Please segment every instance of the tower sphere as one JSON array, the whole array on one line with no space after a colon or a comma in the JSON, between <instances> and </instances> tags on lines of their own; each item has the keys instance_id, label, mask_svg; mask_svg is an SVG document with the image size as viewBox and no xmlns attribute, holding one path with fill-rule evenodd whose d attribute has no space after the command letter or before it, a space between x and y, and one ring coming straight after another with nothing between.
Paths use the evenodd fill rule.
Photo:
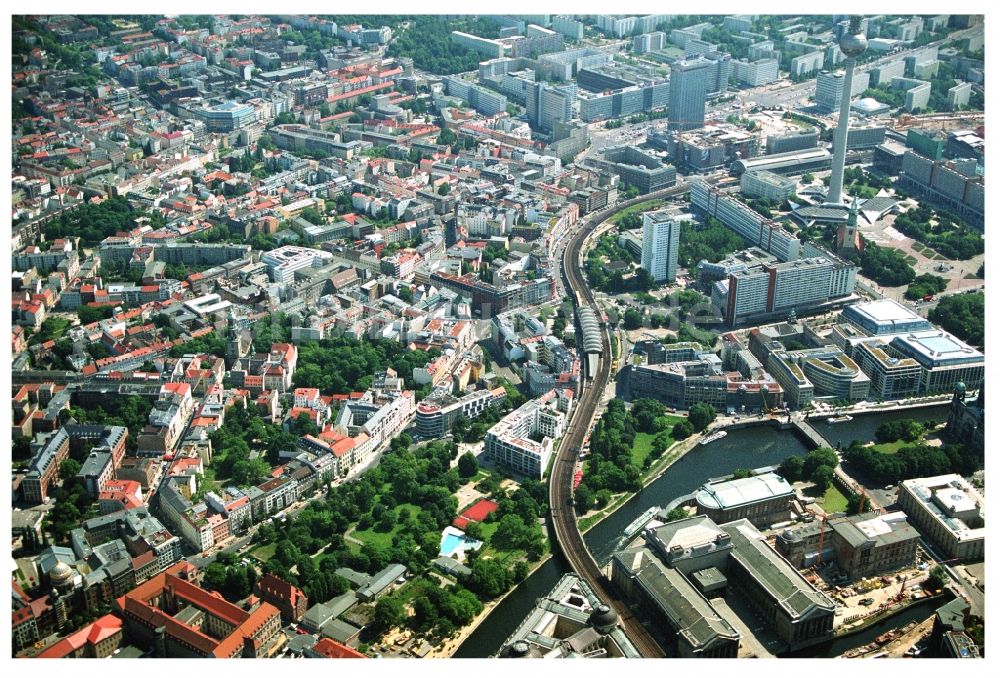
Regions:
<instances>
[{"instance_id":1,"label":"tower sphere","mask_svg":"<svg viewBox=\"0 0 1000 678\"><path fill-rule=\"evenodd\" d=\"M851 17L848 31L839 39L839 47L843 54L848 58L855 58L859 56L867 49L868 43L865 34L861 31L860 26L861 16L855 15Z\"/></svg>"}]
</instances>

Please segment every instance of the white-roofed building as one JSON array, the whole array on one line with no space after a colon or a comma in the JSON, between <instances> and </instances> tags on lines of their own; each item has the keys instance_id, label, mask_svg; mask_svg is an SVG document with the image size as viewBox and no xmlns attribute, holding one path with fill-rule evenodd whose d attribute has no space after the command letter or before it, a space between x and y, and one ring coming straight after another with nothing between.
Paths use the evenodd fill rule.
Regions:
<instances>
[{"instance_id":1,"label":"white-roofed building","mask_svg":"<svg viewBox=\"0 0 1000 678\"><path fill-rule=\"evenodd\" d=\"M794 497L794 490L785 479L774 473L764 473L752 477L705 484L695 494L699 514L705 514L716 523L727 522L745 517L758 527L766 527L789 518L791 501Z\"/></svg>"},{"instance_id":2,"label":"white-roofed building","mask_svg":"<svg viewBox=\"0 0 1000 678\"><path fill-rule=\"evenodd\" d=\"M951 558L966 559L982 559L984 552L986 531L985 524L985 502L982 496L957 473L939 476L906 480L900 486L898 503L913 524L917 527Z\"/></svg>"}]
</instances>

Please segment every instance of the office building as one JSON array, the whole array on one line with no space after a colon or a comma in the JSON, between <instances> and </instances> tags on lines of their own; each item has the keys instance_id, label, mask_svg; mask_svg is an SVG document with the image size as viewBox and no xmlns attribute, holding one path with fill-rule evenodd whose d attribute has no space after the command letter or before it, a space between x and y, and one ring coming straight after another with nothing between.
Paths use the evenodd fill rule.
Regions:
<instances>
[{"instance_id":1,"label":"office building","mask_svg":"<svg viewBox=\"0 0 1000 678\"><path fill-rule=\"evenodd\" d=\"M762 369L753 370L747 379L737 372L724 371L720 358L712 354L697 350L695 357L674 362L635 364L629 365L628 386L632 399L653 398L673 407L687 409L700 402L709 404L719 411L758 411L779 407L784 397L781 386Z\"/></svg>"},{"instance_id":2,"label":"office building","mask_svg":"<svg viewBox=\"0 0 1000 678\"><path fill-rule=\"evenodd\" d=\"M460 98L478 112L489 117L506 111L507 103L506 97L491 90L453 76L449 76L444 79L448 94Z\"/></svg>"},{"instance_id":3,"label":"office building","mask_svg":"<svg viewBox=\"0 0 1000 678\"><path fill-rule=\"evenodd\" d=\"M885 125L875 124L869 124L865 125L856 125L849 128L847 134L847 150L867 150L872 149L881 144L885 141L886 129Z\"/></svg>"},{"instance_id":4,"label":"office building","mask_svg":"<svg viewBox=\"0 0 1000 678\"><path fill-rule=\"evenodd\" d=\"M861 342L853 346L851 352L852 358L870 378L870 398L883 401L914 396L918 393L921 379L921 366L911 358L901 358L892 353L884 342L876 340Z\"/></svg>"},{"instance_id":5,"label":"office building","mask_svg":"<svg viewBox=\"0 0 1000 678\"><path fill-rule=\"evenodd\" d=\"M963 383L970 389L978 389L983 382L984 376L984 355L947 332L936 330L919 331L894 336L889 345L893 352L902 359L911 358L921 365L920 393L927 394L952 392L956 384Z\"/></svg>"},{"instance_id":6,"label":"office building","mask_svg":"<svg viewBox=\"0 0 1000 678\"><path fill-rule=\"evenodd\" d=\"M538 598L533 608L502 646L498 656L511 658L641 658L641 654L626 636L616 614L595 593L586 582L575 574L564 574L547 596Z\"/></svg>"},{"instance_id":7,"label":"office building","mask_svg":"<svg viewBox=\"0 0 1000 678\"><path fill-rule=\"evenodd\" d=\"M840 319L853 325L869 336L890 335L929 330L934 329L932 324L909 308L892 299L879 299L879 300L849 305L841 312Z\"/></svg>"},{"instance_id":8,"label":"office building","mask_svg":"<svg viewBox=\"0 0 1000 678\"><path fill-rule=\"evenodd\" d=\"M215 106L205 108L198 111L200 118L204 121L206 132L231 132L248 126L256 122L256 113L250 105L231 102L226 102Z\"/></svg>"},{"instance_id":9,"label":"office building","mask_svg":"<svg viewBox=\"0 0 1000 678\"><path fill-rule=\"evenodd\" d=\"M827 255L773 264L763 264L732 273L727 281L721 281L715 286L721 286L719 297L726 304L721 310L727 323L731 325L780 317L816 309L853 293L855 280L855 265L828 253Z\"/></svg>"},{"instance_id":10,"label":"office building","mask_svg":"<svg viewBox=\"0 0 1000 678\"><path fill-rule=\"evenodd\" d=\"M619 89L602 91L602 93L578 92L580 112L580 119L586 122L622 117L665 107L668 103L669 83L659 82L640 85L631 85Z\"/></svg>"},{"instance_id":11,"label":"office building","mask_svg":"<svg viewBox=\"0 0 1000 678\"><path fill-rule=\"evenodd\" d=\"M792 198L795 194L797 184L795 180L764 170L752 170L746 172L741 176L740 183L741 192L748 197L763 198L779 204L786 199Z\"/></svg>"},{"instance_id":12,"label":"office building","mask_svg":"<svg viewBox=\"0 0 1000 678\"><path fill-rule=\"evenodd\" d=\"M826 522L816 520L804 526L786 529L777 535L776 548L795 568L803 569L819 563L835 563L841 572L851 581L884 574L913 566L916 560L916 551L920 536L907 519L906 512L897 511L881 514L868 513L830 518ZM818 551L822 541L823 552Z\"/></svg>"},{"instance_id":13,"label":"office building","mask_svg":"<svg viewBox=\"0 0 1000 678\"><path fill-rule=\"evenodd\" d=\"M529 84L526 94L526 104L528 120L531 125L538 130L545 133L551 133L557 123L566 122L574 118L574 104L576 97L576 90L575 85L566 85L555 87L543 82Z\"/></svg>"},{"instance_id":14,"label":"office building","mask_svg":"<svg viewBox=\"0 0 1000 678\"><path fill-rule=\"evenodd\" d=\"M704 126L705 118L705 105L709 84L711 66L710 62L703 58L678 60L671 65L671 76L669 85L670 99L668 122L668 130L682 130L697 129Z\"/></svg>"},{"instance_id":15,"label":"office building","mask_svg":"<svg viewBox=\"0 0 1000 678\"><path fill-rule=\"evenodd\" d=\"M790 76L797 78L801 78L821 70L824 64L825 56L823 51L814 51L792 58L790 65Z\"/></svg>"},{"instance_id":16,"label":"office building","mask_svg":"<svg viewBox=\"0 0 1000 678\"><path fill-rule=\"evenodd\" d=\"M768 136L766 142L766 155L777 155L817 148L819 140L819 131L814 126L807 129L785 134L777 134Z\"/></svg>"},{"instance_id":17,"label":"office building","mask_svg":"<svg viewBox=\"0 0 1000 678\"><path fill-rule=\"evenodd\" d=\"M452 42L482 54L488 58L493 59L505 57L507 49L503 42L496 40L488 39L458 31L452 31L450 38Z\"/></svg>"},{"instance_id":18,"label":"office building","mask_svg":"<svg viewBox=\"0 0 1000 678\"><path fill-rule=\"evenodd\" d=\"M602 148L598 153L587 158L586 164L598 170L606 170L619 176L623 184L635 186L642 195L675 186L677 176L676 167L665 163L655 155L631 145L622 145Z\"/></svg>"},{"instance_id":19,"label":"office building","mask_svg":"<svg viewBox=\"0 0 1000 678\"><path fill-rule=\"evenodd\" d=\"M962 82L947 90L948 104L948 109L952 111L960 110L960 108L968 105L972 94L972 85L968 82Z\"/></svg>"},{"instance_id":20,"label":"office building","mask_svg":"<svg viewBox=\"0 0 1000 678\"><path fill-rule=\"evenodd\" d=\"M765 529L776 523L789 520L791 510L791 503L795 496L794 490L785 479L774 473L765 473L748 478L740 478L717 482L708 482L695 492L695 498L698 514L706 516L714 522L719 523L742 519L749 520L756 528Z\"/></svg>"},{"instance_id":21,"label":"office building","mask_svg":"<svg viewBox=\"0 0 1000 678\"><path fill-rule=\"evenodd\" d=\"M551 25L553 30L572 40L582 40L584 35L584 28L585 24L582 22L567 16L553 16Z\"/></svg>"},{"instance_id":22,"label":"office building","mask_svg":"<svg viewBox=\"0 0 1000 678\"><path fill-rule=\"evenodd\" d=\"M701 55L709 64L708 76L706 82L707 97L717 97L725 93L728 88L733 69L733 63L731 55L724 52L720 52L714 48Z\"/></svg>"},{"instance_id":23,"label":"office building","mask_svg":"<svg viewBox=\"0 0 1000 678\"><path fill-rule=\"evenodd\" d=\"M448 393L431 393L428 397L417 404L415 422L417 434L424 438L440 438L447 434L460 418L474 419L489 407L502 401L506 394L503 388L481 389L456 397Z\"/></svg>"},{"instance_id":24,"label":"office building","mask_svg":"<svg viewBox=\"0 0 1000 678\"><path fill-rule=\"evenodd\" d=\"M816 77L816 85L815 100L816 104L831 112L839 109L843 93L845 76L844 72L837 72L823 71ZM865 71L854 75L851 86L851 97L857 96L868 88L869 76Z\"/></svg>"},{"instance_id":25,"label":"office building","mask_svg":"<svg viewBox=\"0 0 1000 678\"><path fill-rule=\"evenodd\" d=\"M985 502L982 495L958 474L951 474L933 477L912 479L901 482L898 498L899 507L906 513L910 520L946 557L967 560L983 559L984 554L986 530L985 523Z\"/></svg>"},{"instance_id":26,"label":"office building","mask_svg":"<svg viewBox=\"0 0 1000 678\"><path fill-rule=\"evenodd\" d=\"M662 210L643 213L643 232L641 266L656 283L673 283L676 278L680 233L682 220L690 220L690 215L679 215L673 210Z\"/></svg>"},{"instance_id":27,"label":"office building","mask_svg":"<svg viewBox=\"0 0 1000 678\"><path fill-rule=\"evenodd\" d=\"M272 281L288 285L294 282L295 272L311 267L319 267L332 259L333 255L325 251L309 248L287 245L264 253L260 260L267 266L268 273Z\"/></svg>"},{"instance_id":28,"label":"office building","mask_svg":"<svg viewBox=\"0 0 1000 678\"><path fill-rule=\"evenodd\" d=\"M762 58L751 61L744 59L731 61L732 77L744 85L751 87L760 87L777 81L779 76L779 61L775 58Z\"/></svg>"},{"instance_id":29,"label":"office building","mask_svg":"<svg viewBox=\"0 0 1000 678\"><path fill-rule=\"evenodd\" d=\"M780 224L765 218L737 199L702 181L697 181L691 184L691 202L693 206L718 219L725 225L751 243L773 254L783 261L794 261L800 257L801 243L798 238L782 228Z\"/></svg>"},{"instance_id":30,"label":"office building","mask_svg":"<svg viewBox=\"0 0 1000 678\"><path fill-rule=\"evenodd\" d=\"M529 477L541 479L547 470L552 453L554 440L562 436L566 413L570 408L573 400L571 392L559 392L554 390L536 399L529 401L490 428L485 437L485 450L492 460Z\"/></svg>"},{"instance_id":31,"label":"office building","mask_svg":"<svg viewBox=\"0 0 1000 678\"><path fill-rule=\"evenodd\" d=\"M666 33L659 31L656 32L638 35L633 38L633 52L641 54L662 50L666 43Z\"/></svg>"},{"instance_id":32,"label":"office building","mask_svg":"<svg viewBox=\"0 0 1000 678\"><path fill-rule=\"evenodd\" d=\"M823 642L833 636L835 602L816 589L785 560L773 550L749 521L742 519L720 525L706 517L698 516L647 529L644 534L645 545L614 553L612 560L612 581L647 613L671 629L676 635L678 654L683 657L736 657L741 635L716 609L713 600L739 594L757 616L751 624L759 623L758 618L791 650Z\"/></svg>"},{"instance_id":33,"label":"office building","mask_svg":"<svg viewBox=\"0 0 1000 678\"><path fill-rule=\"evenodd\" d=\"M906 190L914 192L923 197L928 197L975 225L980 226L984 225L985 209L985 178L976 171L977 161L935 161L911 151L907 151L903 156L900 183Z\"/></svg>"}]
</instances>

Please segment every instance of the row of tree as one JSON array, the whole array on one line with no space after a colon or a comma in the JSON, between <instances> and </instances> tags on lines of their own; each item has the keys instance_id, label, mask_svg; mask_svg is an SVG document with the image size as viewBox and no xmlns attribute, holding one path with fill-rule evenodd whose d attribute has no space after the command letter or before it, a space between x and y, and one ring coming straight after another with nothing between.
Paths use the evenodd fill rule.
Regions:
<instances>
[{"instance_id":1,"label":"row of tree","mask_svg":"<svg viewBox=\"0 0 1000 678\"><path fill-rule=\"evenodd\" d=\"M844 460L863 469L879 483L896 483L907 478L935 476L950 473L968 475L982 468L983 462L982 456L964 445L951 443L936 447L918 444L903 447L891 454L886 454L871 446L865 446L859 441L853 441L844 453Z\"/></svg>"},{"instance_id":2,"label":"row of tree","mask_svg":"<svg viewBox=\"0 0 1000 678\"><path fill-rule=\"evenodd\" d=\"M985 301L983 291L977 292L949 295L942 298L928 315L928 319L956 336L972 345L982 347L985 341Z\"/></svg>"}]
</instances>

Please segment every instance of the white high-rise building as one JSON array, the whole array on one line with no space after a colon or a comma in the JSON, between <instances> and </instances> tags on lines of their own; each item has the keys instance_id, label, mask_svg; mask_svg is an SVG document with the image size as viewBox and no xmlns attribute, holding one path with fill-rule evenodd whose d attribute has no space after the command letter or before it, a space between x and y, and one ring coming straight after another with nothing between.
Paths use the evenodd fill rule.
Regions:
<instances>
[{"instance_id":1,"label":"white high-rise building","mask_svg":"<svg viewBox=\"0 0 1000 678\"><path fill-rule=\"evenodd\" d=\"M680 223L683 217L690 219L690 215L681 215L673 210L662 210L643 214L643 233L641 266L657 283L666 282L674 282L677 270L680 229Z\"/></svg>"}]
</instances>

